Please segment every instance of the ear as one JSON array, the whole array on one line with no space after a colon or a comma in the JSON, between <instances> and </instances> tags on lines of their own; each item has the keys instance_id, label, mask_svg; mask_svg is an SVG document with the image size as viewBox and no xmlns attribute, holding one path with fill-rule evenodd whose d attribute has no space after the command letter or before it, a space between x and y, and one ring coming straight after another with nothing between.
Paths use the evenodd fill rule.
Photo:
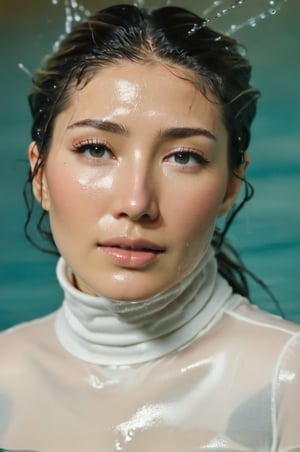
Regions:
<instances>
[{"instance_id":1,"label":"ear","mask_svg":"<svg viewBox=\"0 0 300 452\"><path fill-rule=\"evenodd\" d=\"M41 205L44 210L49 210L49 197L47 183L45 173L44 166L41 162L40 155L37 145L35 141L30 143L28 150L28 156L31 168L33 174L32 185L33 192L37 200Z\"/></svg>"},{"instance_id":2,"label":"ear","mask_svg":"<svg viewBox=\"0 0 300 452\"><path fill-rule=\"evenodd\" d=\"M242 184L245 173L250 163L250 159L248 154L249 153L245 152L244 165L239 168L233 171L229 178L227 189L224 199L220 207L219 213L219 217L224 216L231 209L234 204L237 197L240 191L241 184Z\"/></svg>"}]
</instances>

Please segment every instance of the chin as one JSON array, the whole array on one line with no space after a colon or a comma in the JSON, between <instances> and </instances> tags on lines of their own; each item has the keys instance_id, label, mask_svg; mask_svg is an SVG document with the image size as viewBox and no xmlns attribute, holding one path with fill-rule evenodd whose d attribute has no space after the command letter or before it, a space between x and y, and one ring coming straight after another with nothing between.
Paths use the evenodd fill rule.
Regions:
<instances>
[{"instance_id":1,"label":"chin","mask_svg":"<svg viewBox=\"0 0 300 452\"><path fill-rule=\"evenodd\" d=\"M114 281L112 287L99 287L94 291L98 296L102 296L116 300L121 301L142 301L150 298L166 290L165 286L159 287L161 286L155 287L151 283L151 287L147 287L147 283L142 283L138 284L133 281L129 283L126 283L118 281Z\"/></svg>"},{"instance_id":2,"label":"chin","mask_svg":"<svg viewBox=\"0 0 300 452\"><path fill-rule=\"evenodd\" d=\"M76 284L79 290L83 292L94 296L105 297L120 301L142 301L151 298L168 289L174 284L174 280L164 279L155 272L124 270L123 268L121 271L115 272L106 271L101 273L101 279L99 279L98 273L95 273L92 279L90 273L85 279L83 274L81 278L76 277Z\"/></svg>"}]
</instances>

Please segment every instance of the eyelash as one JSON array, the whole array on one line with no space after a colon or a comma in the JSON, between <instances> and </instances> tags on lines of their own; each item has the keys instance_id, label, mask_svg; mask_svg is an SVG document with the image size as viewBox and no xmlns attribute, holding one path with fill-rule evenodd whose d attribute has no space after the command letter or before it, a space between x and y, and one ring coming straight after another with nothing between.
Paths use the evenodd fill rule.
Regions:
<instances>
[{"instance_id":1,"label":"eyelash","mask_svg":"<svg viewBox=\"0 0 300 452\"><path fill-rule=\"evenodd\" d=\"M201 154L197 152L187 149L183 148L179 150L175 152L174 152L167 157L167 159L170 159L171 157L182 156L194 159L197 165L205 166L209 164L210 162L208 159ZM189 167L194 165L189 165L185 163L175 163L179 165L180 166L185 166Z\"/></svg>"},{"instance_id":2,"label":"eyelash","mask_svg":"<svg viewBox=\"0 0 300 452\"><path fill-rule=\"evenodd\" d=\"M88 158L95 159L103 159L105 152L109 152L111 158L112 154L112 150L105 142L92 139L86 139L88 140L81 141L73 146L73 151L80 154L85 154L88 150L89 152ZM195 163L193 164L189 164L186 162L180 163L176 162L172 164L184 167L189 167L197 165L202 166L206 166L211 162L201 154L192 150L184 148L182 148L170 154L164 159L170 161L171 158L175 158L179 156L190 159L194 159ZM98 148L102 150L104 154L95 156L91 154L91 151L96 150Z\"/></svg>"},{"instance_id":3,"label":"eyelash","mask_svg":"<svg viewBox=\"0 0 300 452\"><path fill-rule=\"evenodd\" d=\"M88 139L75 144L72 150L76 153L83 154L88 151L90 151L89 153L88 158L95 159L99 159L103 158L103 155L93 156L91 153L91 151L95 151L98 148L104 152L109 152L112 156L112 152L109 146L104 142L92 139Z\"/></svg>"}]
</instances>

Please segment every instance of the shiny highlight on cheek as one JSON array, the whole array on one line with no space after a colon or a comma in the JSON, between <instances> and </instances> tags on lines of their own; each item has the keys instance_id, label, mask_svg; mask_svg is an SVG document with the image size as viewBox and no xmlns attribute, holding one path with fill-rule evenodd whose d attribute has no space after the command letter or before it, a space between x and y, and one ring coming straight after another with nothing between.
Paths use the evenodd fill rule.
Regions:
<instances>
[{"instance_id":1,"label":"shiny highlight on cheek","mask_svg":"<svg viewBox=\"0 0 300 452\"><path fill-rule=\"evenodd\" d=\"M109 190L112 188L113 184L113 176L111 175L107 175L99 177L97 174L84 173L86 174L79 175L78 178L78 182L83 189L86 190L91 190L95 191L102 190Z\"/></svg>"}]
</instances>

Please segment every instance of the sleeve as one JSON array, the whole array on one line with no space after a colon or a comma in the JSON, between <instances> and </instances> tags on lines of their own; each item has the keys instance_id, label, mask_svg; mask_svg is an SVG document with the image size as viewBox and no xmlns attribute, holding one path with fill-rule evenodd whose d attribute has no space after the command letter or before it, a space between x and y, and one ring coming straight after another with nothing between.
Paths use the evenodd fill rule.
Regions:
<instances>
[{"instance_id":1,"label":"sleeve","mask_svg":"<svg viewBox=\"0 0 300 452\"><path fill-rule=\"evenodd\" d=\"M285 452L300 451L300 332L291 337L283 349L279 358L274 384L275 388L275 399L274 422L276 425L278 444L278 452Z\"/></svg>"}]
</instances>

